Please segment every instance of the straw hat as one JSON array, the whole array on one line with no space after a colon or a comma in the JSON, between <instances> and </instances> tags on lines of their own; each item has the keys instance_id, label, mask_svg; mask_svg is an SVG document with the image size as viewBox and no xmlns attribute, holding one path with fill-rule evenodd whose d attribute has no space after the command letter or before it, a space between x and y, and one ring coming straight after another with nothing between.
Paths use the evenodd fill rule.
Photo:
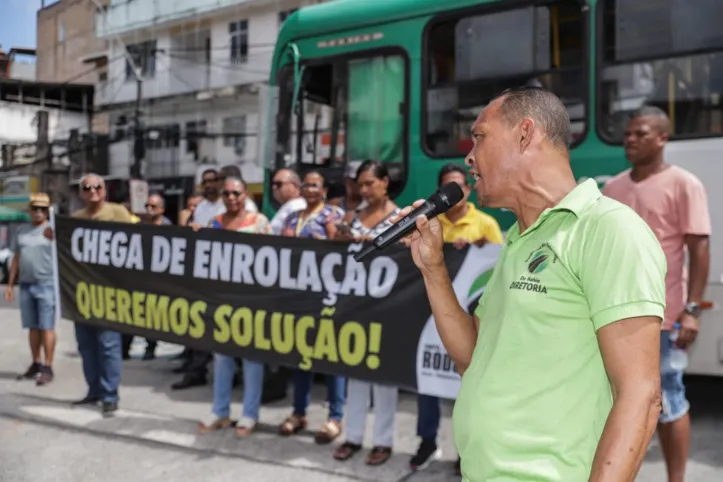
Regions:
<instances>
[{"instance_id":1,"label":"straw hat","mask_svg":"<svg viewBox=\"0 0 723 482\"><path fill-rule=\"evenodd\" d=\"M48 208L50 207L50 199L47 193L32 193L30 197L30 205L33 206Z\"/></svg>"}]
</instances>

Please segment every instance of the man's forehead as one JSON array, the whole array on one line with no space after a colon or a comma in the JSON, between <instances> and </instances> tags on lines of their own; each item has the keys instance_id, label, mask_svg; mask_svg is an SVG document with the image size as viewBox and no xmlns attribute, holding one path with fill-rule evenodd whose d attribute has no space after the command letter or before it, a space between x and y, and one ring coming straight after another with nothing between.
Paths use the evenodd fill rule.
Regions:
<instances>
[{"instance_id":1,"label":"man's forehead","mask_svg":"<svg viewBox=\"0 0 723 482\"><path fill-rule=\"evenodd\" d=\"M489 125L491 121L495 118L498 113L501 99L495 99L494 101L485 106L479 114L475 122L472 127L472 131L478 128L483 128Z\"/></svg>"},{"instance_id":2,"label":"man's forehead","mask_svg":"<svg viewBox=\"0 0 723 482\"><path fill-rule=\"evenodd\" d=\"M642 116L640 117L636 117L630 120L628 124L628 128L630 129L647 131L652 130L665 131L666 129L665 120L661 118L654 116Z\"/></svg>"}]
</instances>

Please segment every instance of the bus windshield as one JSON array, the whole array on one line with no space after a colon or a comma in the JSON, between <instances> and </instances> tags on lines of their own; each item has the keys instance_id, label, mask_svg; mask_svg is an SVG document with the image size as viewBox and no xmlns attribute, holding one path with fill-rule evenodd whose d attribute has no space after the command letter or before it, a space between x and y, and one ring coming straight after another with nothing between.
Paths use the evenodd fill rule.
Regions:
<instances>
[{"instance_id":1,"label":"bus windshield","mask_svg":"<svg viewBox=\"0 0 723 482\"><path fill-rule=\"evenodd\" d=\"M723 15L723 0L697 0L692 6L691 2L680 0L604 0L602 4L602 26L601 71L599 75L599 134L608 142L620 144L628 114L644 104L660 107L670 115L672 137L695 137L723 134L723 105L720 100L723 89L723 29L719 26Z\"/></svg>"},{"instance_id":2,"label":"bus windshield","mask_svg":"<svg viewBox=\"0 0 723 482\"><path fill-rule=\"evenodd\" d=\"M406 60L402 54L368 52L361 56L336 58L303 65L297 104L293 106L295 84L293 66L286 66L279 73L279 109L277 114L275 168L288 167L303 173L312 169L324 169L329 182L339 181L347 162L374 159L387 164L392 182L401 188L406 168L406 151L403 137L407 112L405 98Z\"/></svg>"}]
</instances>

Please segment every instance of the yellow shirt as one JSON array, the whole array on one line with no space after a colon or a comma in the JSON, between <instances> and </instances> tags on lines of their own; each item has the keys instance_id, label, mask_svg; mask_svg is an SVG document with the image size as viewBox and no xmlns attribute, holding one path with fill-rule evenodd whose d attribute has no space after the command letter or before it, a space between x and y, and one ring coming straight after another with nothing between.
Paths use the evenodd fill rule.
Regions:
<instances>
[{"instance_id":1,"label":"yellow shirt","mask_svg":"<svg viewBox=\"0 0 723 482\"><path fill-rule=\"evenodd\" d=\"M130 213L123 205L107 202L103 204L100 210L91 216L88 214L86 207L75 212L71 217L89 219L100 221L113 222L121 222L128 223L132 222Z\"/></svg>"},{"instance_id":2,"label":"yellow shirt","mask_svg":"<svg viewBox=\"0 0 723 482\"><path fill-rule=\"evenodd\" d=\"M483 238L488 242L498 244L503 244L503 238L499 224L494 218L479 210L471 203L467 203L468 209L464 216L454 223L449 220L445 213L438 216L443 228L443 235L445 243L451 243L459 239L465 239L471 242L476 242Z\"/></svg>"}]
</instances>

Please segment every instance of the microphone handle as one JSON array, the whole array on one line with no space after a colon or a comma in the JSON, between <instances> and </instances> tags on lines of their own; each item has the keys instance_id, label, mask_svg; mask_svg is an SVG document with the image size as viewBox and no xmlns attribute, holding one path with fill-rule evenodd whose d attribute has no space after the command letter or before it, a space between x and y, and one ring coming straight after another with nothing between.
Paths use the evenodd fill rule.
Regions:
<instances>
[{"instance_id":1,"label":"microphone handle","mask_svg":"<svg viewBox=\"0 0 723 482\"><path fill-rule=\"evenodd\" d=\"M373 244L377 249L381 249L397 241L416 228L416 218L421 215L428 216L435 213L436 207L433 203L427 200L423 204L379 235L373 240Z\"/></svg>"},{"instance_id":2,"label":"microphone handle","mask_svg":"<svg viewBox=\"0 0 723 482\"><path fill-rule=\"evenodd\" d=\"M382 249L392 244L400 239L416 228L416 218L421 215L434 217L438 213L434 204L427 200L425 203L417 208L408 215L390 227L374 239L371 244L354 256L355 261L360 261L377 249Z\"/></svg>"}]
</instances>

